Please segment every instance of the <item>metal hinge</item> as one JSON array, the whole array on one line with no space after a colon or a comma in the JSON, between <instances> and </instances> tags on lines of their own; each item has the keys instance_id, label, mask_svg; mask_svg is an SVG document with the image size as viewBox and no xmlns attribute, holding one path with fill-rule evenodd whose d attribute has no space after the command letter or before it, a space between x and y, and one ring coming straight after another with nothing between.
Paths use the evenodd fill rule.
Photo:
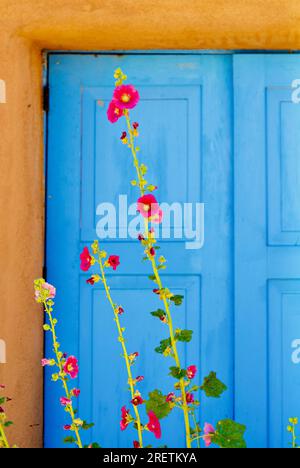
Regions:
<instances>
[{"instance_id":1,"label":"metal hinge","mask_svg":"<svg viewBox=\"0 0 300 468\"><path fill-rule=\"evenodd\" d=\"M49 86L47 85L45 85L43 89L43 109L47 114L49 111Z\"/></svg>"}]
</instances>

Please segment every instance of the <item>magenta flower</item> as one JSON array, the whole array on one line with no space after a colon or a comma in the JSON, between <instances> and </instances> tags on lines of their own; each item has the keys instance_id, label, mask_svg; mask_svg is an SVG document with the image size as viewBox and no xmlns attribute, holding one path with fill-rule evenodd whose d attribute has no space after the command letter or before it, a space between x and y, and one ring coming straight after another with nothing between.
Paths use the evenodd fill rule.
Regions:
<instances>
[{"instance_id":1,"label":"magenta flower","mask_svg":"<svg viewBox=\"0 0 300 468\"><path fill-rule=\"evenodd\" d=\"M92 258L87 247L84 247L84 248L80 255L81 264L80 265L81 270L86 271L88 271L91 266Z\"/></svg>"},{"instance_id":2,"label":"magenta flower","mask_svg":"<svg viewBox=\"0 0 300 468\"><path fill-rule=\"evenodd\" d=\"M123 113L123 111L115 100L112 100L109 105L107 112L107 116L109 121L112 123L113 123L117 122L120 117L122 117Z\"/></svg>"},{"instance_id":3,"label":"magenta flower","mask_svg":"<svg viewBox=\"0 0 300 468\"><path fill-rule=\"evenodd\" d=\"M122 431L126 429L130 422L130 416L129 409L128 411L124 405L121 409L121 416L120 427Z\"/></svg>"},{"instance_id":4,"label":"magenta flower","mask_svg":"<svg viewBox=\"0 0 300 468\"><path fill-rule=\"evenodd\" d=\"M155 197L151 194L146 194L139 198L137 202L137 211L145 218L151 218L159 212L159 205Z\"/></svg>"},{"instance_id":5,"label":"magenta flower","mask_svg":"<svg viewBox=\"0 0 300 468\"><path fill-rule=\"evenodd\" d=\"M130 109L134 108L137 104L139 100L139 94L137 90L131 85L120 85L122 86L117 86L114 91L113 98L113 102L115 102L116 106L121 109Z\"/></svg>"},{"instance_id":6,"label":"magenta flower","mask_svg":"<svg viewBox=\"0 0 300 468\"><path fill-rule=\"evenodd\" d=\"M144 403L144 401L140 395L135 395L133 399L132 398L131 403L135 406L136 406L140 405Z\"/></svg>"},{"instance_id":7,"label":"magenta flower","mask_svg":"<svg viewBox=\"0 0 300 468\"><path fill-rule=\"evenodd\" d=\"M119 256L115 255L111 255L108 259L107 261L109 265L110 266L114 269L112 270L116 270L116 269L120 264Z\"/></svg>"},{"instance_id":8,"label":"magenta flower","mask_svg":"<svg viewBox=\"0 0 300 468\"><path fill-rule=\"evenodd\" d=\"M186 400L187 404L195 403L194 402L194 395L191 393L187 392L186 395Z\"/></svg>"},{"instance_id":9,"label":"magenta flower","mask_svg":"<svg viewBox=\"0 0 300 468\"><path fill-rule=\"evenodd\" d=\"M80 389L74 388L72 391L72 393L74 397L78 397L80 394Z\"/></svg>"},{"instance_id":10,"label":"magenta flower","mask_svg":"<svg viewBox=\"0 0 300 468\"><path fill-rule=\"evenodd\" d=\"M159 208L157 212L158 213L156 213L151 217L151 221L153 221L155 223L160 224L162 221L163 215L163 211Z\"/></svg>"},{"instance_id":11,"label":"magenta flower","mask_svg":"<svg viewBox=\"0 0 300 468\"><path fill-rule=\"evenodd\" d=\"M175 399L175 394L174 392L170 392L166 397L166 402L173 402Z\"/></svg>"},{"instance_id":12,"label":"magenta flower","mask_svg":"<svg viewBox=\"0 0 300 468\"><path fill-rule=\"evenodd\" d=\"M70 376L73 379L77 377L79 370L78 362L75 356L69 356L66 361L63 368L64 372Z\"/></svg>"},{"instance_id":13,"label":"magenta flower","mask_svg":"<svg viewBox=\"0 0 300 468\"><path fill-rule=\"evenodd\" d=\"M159 420L153 411L149 411L148 415L149 419L149 421L147 425L148 430L153 433L156 438L159 439L161 438L161 428Z\"/></svg>"},{"instance_id":14,"label":"magenta flower","mask_svg":"<svg viewBox=\"0 0 300 468\"><path fill-rule=\"evenodd\" d=\"M195 376L197 372L197 367L194 365L192 365L187 368L187 376L189 379L193 379Z\"/></svg>"},{"instance_id":15,"label":"magenta flower","mask_svg":"<svg viewBox=\"0 0 300 468\"><path fill-rule=\"evenodd\" d=\"M67 406L72 404L72 403L71 399L65 397L61 397L60 400L61 405L63 406Z\"/></svg>"},{"instance_id":16,"label":"magenta flower","mask_svg":"<svg viewBox=\"0 0 300 468\"><path fill-rule=\"evenodd\" d=\"M149 252L151 256L155 256L155 250L152 246L149 251Z\"/></svg>"},{"instance_id":17,"label":"magenta flower","mask_svg":"<svg viewBox=\"0 0 300 468\"><path fill-rule=\"evenodd\" d=\"M207 423L205 423L204 428L204 434L205 434L203 438L205 443L205 446L208 447L211 445L212 441L212 437L215 433L216 432L214 428L211 424Z\"/></svg>"}]
</instances>

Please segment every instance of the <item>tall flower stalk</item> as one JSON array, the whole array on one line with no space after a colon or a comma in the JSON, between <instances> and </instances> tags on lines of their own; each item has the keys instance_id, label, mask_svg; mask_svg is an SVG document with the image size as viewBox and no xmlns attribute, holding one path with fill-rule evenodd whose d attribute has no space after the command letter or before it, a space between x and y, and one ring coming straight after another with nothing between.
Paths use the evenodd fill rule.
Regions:
<instances>
[{"instance_id":1,"label":"tall flower stalk","mask_svg":"<svg viewBox=\"0 0 300 468\"><path fill-rule=\"evenodd\" d=\"M194 331L175 328L173 321L171 309L171 305L180 306L184 296L174 294L163 282L160 272L166 268L166 259L161 255L157 257L158 246L153 225L161 223L164 214L152 192L158 188L154 185L149 184L145 177L147 173L147 166L139 161L138 154L140 148L136 144L136 140L139 135L139 123L131 121L130 112L137 104L139 100L139 93L132 85L124 84L127 78L121 69L117 69L114 75L116 81L112 100L109 105L107 112L108 120L113 123L124 117L126 121L127 131L122 131L121 140L130 150L133 164L137 177L130 183L139 190L139 197L137 201L137 211L142 215L144 222L144 232L139 234L138 239L144 247L144 260L150 261L152 273L149 278L157 285L153 291L162 302L164 307L150 313L168 326L169 337L161 341L155 351L174 360L174 365L170 367L170 375L176 379L175 390L181 392L179 397L173 391L166 396L165 401L171 410L176 407L182 409L184 422L186 447L190 449L194 441L200 449L200 439L204 440L206 446L215 443L223 447L245 446L243 438L245 427L230 420L219 421L216 429L210 424L206 423L203 431L204 435L200 435L202 431L195 417L195 411L200 403L195 399L193 391L203 390L207 396L217 398L226 390L226 386L216 377L216 373L212 372L205 378L202 386L193 385L192 381L197 371L195 364L183 369L177 345L178 342L190 342ZM163 397L159 391L152 396L152 402ZM163 409L164 417L169 411ZM194 427L191 426L190 419L192 419Z\"/></svg>"},{"instance_id":2,"label":"tall flower stalk","mask_svg":"<svg viewBox=\"0 0 300 468\"><path fill-rule=\"evenodd\" d=\"M79 396L80 392L79 388L74 388L70 389L68 380L77 378L79 370L77 359L73 356L68 356L60 350L60 344L57 339L56 326L58 321L53 314L53 300L56 294L56 289L50 284L43 279L34 280L35 298L38 303L42 304L49 322L43 325L44 331L51 333L54 357L50 359L46 358L42 358L42 366L50 366L58 370L52 374L52 382L61 381L64 394L60 399L60 404L71 419L70 424L64 425L64 430L70 431L74 434L65 438L64 442L69 443L73 443L79 448L83 448L83 445L80 434L81 429L90 429L94 424L89 424L77 416L77 410L73 408L73 400ZM97 445L93 443L93 447Z\"/></svg>"},{"instance_id":3,"label":"tall flower stalk","mask_svg":"<svg viewBox=\"0 0 300 468\"><path fill-rule=\"evenodd\" d=\"M140 405L147 403L142 397L140 393L136 388L137 384L143 380L144 376L133 377L132 368L139 354L138 352L128 353L126 342L124 335L125 329L121 324L120 317L125 311L122 306L114 302L107 280L105 272L107 268L112 268L116 270L120 263L118 256L112 255L108 257L105 251L100 249L98 241L96 239L91 246L93 255L91 255L87 247L84 248L80 256L81 260L81 270L86 271L93 265L98 264L100 271L100 275L94 273L87 281L88 284L93 285L100 281L103 285L107 299L111 307L117 328L118 336L118 340L121 345L127 373L129 390L131 398L131 402L134 413L134 418L124 405L121 412L121 420L120 424L121 430L125 430L130 423L133 423L138 433L138 441L133 442L134 448L143 448L143 431L146 430L153 432L156 438L160 438L161 434L160 424L156 416L152 411L148 411L149 421L146 425L142 425L139 409Z\"/></svg>"}]
</instances>

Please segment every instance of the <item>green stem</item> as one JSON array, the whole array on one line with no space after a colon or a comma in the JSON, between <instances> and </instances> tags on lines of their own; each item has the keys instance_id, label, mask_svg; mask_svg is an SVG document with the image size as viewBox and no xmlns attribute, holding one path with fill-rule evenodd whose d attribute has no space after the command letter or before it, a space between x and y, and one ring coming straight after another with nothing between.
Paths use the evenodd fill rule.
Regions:
<instances>
[{"instance_id":1,"label":"green stem","mask_svg":"<svg viewBox=\"0 0 300 468\"><path fill-rule=\"evenodd\" d=\"M193 422L195 426L195 431L196 429L197 436L192 438L192 441L197 441L197 448L200 448L200 437L198 435L199 431L198 433L198 426L195 415L194 410L192 412L192 416Z\"/></svg>"},{"instance_id":2,"label":"green stem","mask_svg":"<svg viewBox=\"0 0 300 468\"><path fill-rule=\"evenodd\" d=\"M141 173L134 143L134 138L129 115L129 112L125 112L125 116L130 140L130 147L133 158L134 166L135 166L139 183L140 192L142 196L145 194L145 187L143 175ZM170 337L173 354L177 367L181 369L181 366L176 343L172 318L168 301L166 297L163 297L163 301L167 317ZM186 399L186 393L184 379L180 379L180 387L182 398L182 407L184 415L186 438L186 444L187 448L191 448L191 442L189 414L189 411ZM155 257L147 254L148 258L151 262L154 275L159 288L159 289L163 289L163 285L158 271ZM144 217L145 231L146 238L149 239L149 225L148 220Z\"/></svg>"},{"instance_id":3,"label":"green stem","mask_svg":"<svg viewBox=\"0 0 300 468\"><path fill-rule=\"evenodd\" d=\"M53 348L56 358L56 364L59 369L60 377L62 382L66 397L71 400L71 395L66 381L63 375L63 366L60 355L58 349L59 349L59 345L57 341L57 338L55 330L55 325L53 321L52 313L49 309L46 301L44 301L45 310L49 318L51 329L53 344ZM73 426L77 441L78 448L84 448L79 434L79 430L74 422L75 418L76 419L72 405L69 405L68 407L72 421L72 426Z\"/></svg>"},{"instance_id":4,"label":"green stem","mask_svg":"<svg viewBox=\"0 0 300 468\"><path fill-rule=\"evenodd\" d=\"M0 422L0 439L4 444L4 448L10 448L10 446L7 439L3 425Z\"/></svg>"},{"instance_id":5,"label":"green stem","mask_svg":"<svg viewBox=\"0 0 300 468\"><path fill-rule=\"evenodd\" d=\"M103 263L101 257L99 253L98 260L101 272L101 276L102 280L105 290L107 298L113 310L114 315L119 335L119 340L121 344L123 350L126 366L128 378L128 382L132 399L134 398L135 392L133 383L133 379L131 370L131 366L128 354L122 329L120 322L118 313L116 312L116 308L111 295L109 286L108 286L106 278ZM142 426L138 408L136 405L132 405L134 410L136 418L138 435L140 447L143 448Z\"/></svg>"}]
</instances>

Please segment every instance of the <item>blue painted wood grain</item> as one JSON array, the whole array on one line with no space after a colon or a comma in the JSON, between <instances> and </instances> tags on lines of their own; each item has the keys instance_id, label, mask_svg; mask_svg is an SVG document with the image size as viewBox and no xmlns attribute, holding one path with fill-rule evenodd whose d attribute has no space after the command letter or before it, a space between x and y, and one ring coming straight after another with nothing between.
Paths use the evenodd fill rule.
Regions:
<instances>
[{"instance_id":1,"label":"blue painted wood grain","mask_svg":"<svg viewBox=\"0 0 300 468\"><path fill-rule=\"evenodd\" d=\"M106 108L113 90L113 72L120 65L140 91L141 103L131 114L140 124L141 159L150 167L149 179L160 187L157 194L160 201L171 202L201 201L205 203L205 246L200 250L186 250L183 241L163 239L161 252L168 258L168 268L164 276L164 282L185 296L184 304L174 310L175 325L192 327L196 333L191 344L180 348L183 364L199 364L200 379L214 369L228 386L228 392L216 402L202 397L201 421L214 423L221 418L233 416L233 336L234 332L233 315L233 223L232 60L231 56L171 55L69 55L53 54L49 61L50 109L48 124L47 199L47 262L48 280L56 285L58 291L56 305L59 319L58 330L63 349L79 356L80 366L79 386L82 390L79 400L80 415L97 423L91 433L86 434L86 441L97 440L104 447L131 447L135 435L131 428L121 434L119 429L120 409L129 399L123 362L112 316L100 286L92 288L85 283L87 276L79 270L79 254L83 246L95 238L97 204L106 201L115 202L119 193L128 194L130 204L135 201L137 195L129 182L134 176L128 152L118 141L125 123L109 124L106 118ZM149 265L141 261L141 245L130 239L112 240L104 239L103 246L107 251L121 255L121 265L110 278L113 293L126 309L124 317L129 349L141 353L135 372L146 376L140 388L144 396L155 386L167 391L172 389L173 381L167 376L169 361L155 354L153 349L168 331L148 313L159 306L159 302L151 291L152 285L148 279ZM62 446L64 416L59 404L60 391L55 383L50 382L48 369L45 381L45 443L47 447ZM164 443L171 447L179 447L185 444L181 435L182 417L174 412L170 418L162 421ZM46 341L46 354L50 354L50 343ZM154 443L149 433L147 443Z\"/></svg>"}]
</instances>

